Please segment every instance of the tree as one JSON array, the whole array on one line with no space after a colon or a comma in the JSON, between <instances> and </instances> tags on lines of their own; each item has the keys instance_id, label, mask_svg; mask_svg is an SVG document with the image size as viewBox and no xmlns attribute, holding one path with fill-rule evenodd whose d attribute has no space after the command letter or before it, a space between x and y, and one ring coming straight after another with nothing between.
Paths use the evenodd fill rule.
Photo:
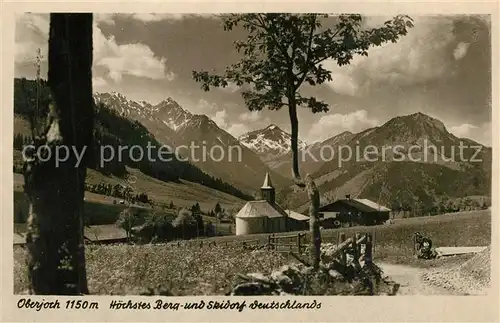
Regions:
<instances>
[{"instance_id":1,"label":"tree","mask_svg":"<svg viewBox=\"0 0 500 323\"><path fill-rule=\"evenodd\" d=\"M24 165L25 191L29 200L28 232L26 237L28 253L28 269L32 292L36 294L63 295L73 295L88 294L85 264L83 226L84 185L87 167L90 163L90 155L85 152L83 161L79 164L74 153L67 160L56 165L54 155L55 149L62 146L82 152L84 147L92 147L94 115L91 78L92 56L92 14L50 13L50 26L48 62L48 85L53 99L44 130L32 123L33 138L35 147L46 145L52 150L51 158L46 160L37 154L37 150L32 150ZM39 133L33 129L41 129Z\"/></svg>"},{"instance_id":2,"label":"tree","mask_svg":"<svg viewBox=\"0 0 500 323\"><path fill-rule=\"evenodd\" d=\"M247 39L235 41L235 47L242 55L240 61L227 67L223 75L211 74L205 71L193 71L193 77L206 92L212 87L227 87L230 82L240 87L244 85L249 87L241 93L248 110L254 111L263 109L278 110L284 107L288 109L291 127L292 176L296 185L307 191L310 202L310 229L312 237L311 259L315 269L319 268L321 239L319 227L319 192L311 176L307 175L304 180L300 177L298 154L298 125L297 108L302 107L310 109L312 113L324 112L328 111L328 104L313 97L305 97L299 91L304 82L314 87L332 79L331 71L325 69L322 64L325 60L334 60L340 66L349 64L355 55L368 56L368 48L388 42L396 42L399 37L407 33L407 28L413 27L411 18L399 15L379 28L369 29L362 28L362 17L358 15L342 15L334 17L324 14L297 14L257 13L255 14L230 14L221 16L224 30L229 31L241 26L247 33ZM324 28L322 24L328 20L334 20L335 26L331 28Z\"/></svg>"},{"instance_id":3,"label":"tree","mask_svg":"<svg viewBox=\"0 0 500 323\"><path fill-rule=\"evenodd\" d=\"M187 209L181 209L172 224L173 227L179 229L178 233L180 233L183 239L194 236L197 230L198 225L197 221L191 214Z\"/></svg>"},{"instance_id":4,"label":"tree","mask_svg":"<svg viewBox=\"0 0 500 323\"><path fill-rule=\"evenodd\" d=\"M138 224L137 222L138 218L136 214L134 214L131 208L129 207L126 208L120 212L117 222L117 226L125 230L127 235L127 238L130 238L131 234L132 228Z\"/></svg>"},{"instance_id":5,"label":"tree","mask_svg":"<svg viewBox=\"0 0 500 323\"><path fill-rule=\"evenodd\" d=\"M214 209L214 211L216 215L220 213L222 210L222 209L219 203L216 203L216 205Z\"/></svg>"}]
</instances>

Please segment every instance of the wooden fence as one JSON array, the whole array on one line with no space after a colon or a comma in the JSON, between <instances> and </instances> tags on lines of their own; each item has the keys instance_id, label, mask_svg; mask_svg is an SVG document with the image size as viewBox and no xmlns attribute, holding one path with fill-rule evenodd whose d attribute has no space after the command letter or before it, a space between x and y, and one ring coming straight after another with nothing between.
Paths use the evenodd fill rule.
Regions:
<instances>
[{"instance_id":1,"label":"wooden fence","mask_svg":"<svg viewBox=\"0 0 500 323\"><path fill-rule=\"evenodd\" d=\"M243 240L198 240L170 242L169 244L180 247L184 246L201 248L208 247L224 246L241 247L245 249L264 249L277 252L294 253L299 255L303 253L308 244L306 232L287 235L278 235L272 234L265 237ZM355 233L348 238L345 233L339 233L335 250L329 257L338 259L341 264L346 264L348 255L358 260L363 260L366 262L372 262L374 247L375 237L374 233L364 233L366 234Z\"/></svg>"},{"instance_id":2,"label":"wooden fence","mask_svg":"<svg viewBox=\"0 0 500 323\"><path fill-rule=\"evenodd\" d=\"M363 260L366 263L371 263L373 260L373 250L374 242L373 235L369 233L362 234L356 233L351 237L347 238L345 233L340 233L338 242L337 246L335 250L330 256L332 258L337 258L341 264L346 265L347 263L347 256L351 255L356 262Z\"/></svg>"},{"instance_id":3,"label":"wooden fence","mask_svg":"<svg viewBox=\"0 0 500 323\"><path fill-rule=\"evenodd\" d=\"M241 247L245 249L265 249L280 252L291 252L302 253L306 245L305 241L306 233L296 233L298 234L284 235L276 235L272 234L267 236L253 239L239 240L205 240L203 239L178 241L167 243L170 245L181 247L182 246L203 248L204 247L211 247L220 246L231 247L229 246L237 247Z\"/></svg>"},{"instance_id":4,"label":"wooden fence","mask_svg":"<svg viewBox=\"0 0 500 323\"><path fill-rule=\"evenodd\" d=\"M304 251L305 243L305 233L298 233L291 235L284 235L276 236L273 234L268 236L267 247L270 250L281 252L295 252L300 254Z\"/></svg>"}]
</instances>

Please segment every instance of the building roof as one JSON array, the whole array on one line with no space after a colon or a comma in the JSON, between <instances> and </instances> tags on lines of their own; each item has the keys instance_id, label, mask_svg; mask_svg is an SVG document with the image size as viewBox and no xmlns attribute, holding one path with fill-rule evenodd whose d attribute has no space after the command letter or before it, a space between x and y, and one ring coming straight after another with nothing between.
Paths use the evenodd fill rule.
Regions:
<instances>
[{"instance_id":1,"label":"building roof","mask_svg":"<svg viewBox=\"0 0 500 323\"><path fill-rule=\"evenodd\" d=\"M320 211L325 211L338 204L346 204L362 212L390 212L391 210L384 206L378 204L370 200L366 199L341 199L329 204L320 207Z\"/></svg>"},{"instance_id":2,"label":"building roof","mask_svg":"<svg viewBox=\"0 0 500 323\"><path fill-rule=\"evenodd\" d=\"M372 201L368 199L354 199L354 201L355 201L371 208L376 211L384 212L388 212L392 210L388 208Z\"/></svg>"},{"instance_id":3,"label":"building roof","mask_svg":"<svg viewBox=\"0 0 500 323\"><path fill-rule=\"evenodd\" d=\"M307 221L309 220L309 216L304 215L300 213L291 210L287 210L285 211L289 217L294 219L298 221Z\"/></svg>"},{"instance_id":4,"label":"building roof","mask_svg":"<svg viewBox=\"0 0 500 323\"><path fill-rule=\"evenodd\" d=\"M235 218L253 218L266 217L273 218L287 216L286 212L277 204L271 205L268 201L264 200L258 201L251 201L247 202L241 210L236 214Z\"/></svg>"},{"instance_id":5,"label":"building roof","mask_svg":"<svg viewBox=\"0 0 500 323\"><path fill-rule=\"evenodd\" d=\"M25 236L21 233L17 232L14 232L13 237L13 244L16 245L21 245L25 244L26 240Z\"/></svg>"},{"instance_id":6,"label":"building roof","mask_svg":"<svg viewBox=\"0 0 500 323\"><path fill-rule=\"evenodd\" d=\"M270 189L274 188L270 177L269 173L266 173L265 179L263 184L261 188L264 189Z\"/></svg>"},{"instance_id":7,"label":"building roof","mask_svg":"<svg viewBox=\"0 0 500 323\"><path fill-rule=\"evenodd\" d=\"M86 227L84 229L84 233L85 237L92 241L97 241L118 240L127 238L127 234L125 230L116 226L115 224L107 224L105 225L98 225Z\"/></svg>"},{"instance_id":8,"label":"building roof","mask_svg":"<svg viewBox=\"0 0 500 323\"><path fill-rule=\"evenodd\" d=\"M87 240L92 241L100 241L121 240L127 238L127 235L125 230L118 227L114 224L108 224L104 225L97 225L86 227L84 229L84 236ZM14 232L13 239L13 245L24 245L26 242L26 238L25 233L21 232Z\"/></svg>"}]
</instances>

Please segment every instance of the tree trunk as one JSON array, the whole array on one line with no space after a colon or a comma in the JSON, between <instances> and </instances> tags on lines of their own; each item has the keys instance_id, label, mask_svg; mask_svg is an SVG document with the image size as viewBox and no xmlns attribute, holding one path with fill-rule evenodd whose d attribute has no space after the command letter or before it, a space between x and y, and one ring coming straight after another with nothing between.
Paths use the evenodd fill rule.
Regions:
<instances>
[{"instance_id":1,"label":"tree trunk","mask_svg":"<svg viewBox=\"0 0 500 323\"><path fill-rule=\"evenodd\" d=\"M319 209L320 199L319 192L312 178L308 173L304 181L301 179L299 169L298 135L298 121L296 108L295 95L289 97L289 112L291 124L291 138L292 160L292 173L293 179L296 185L306 190L310 201L309 213L310 217L309 225L311 237L310 260L315 270L319 269L321 249L321 235L319 227Z\"/></svg>"},{"instance_id":2,"label":"tree trunk","mask_svg":"<svg viewBox=\"0 0 500 323\"><path fill-rule=\"evenodd\" d=\"M50 148L51 156L45 161L40 153L35 153L24 163L25 190L30 203L27 240L29 277L31 283L32 293L50 295L73 295L88 294L86 275L83 230L84 186L89 153L85 153L79 164L75 153L91 151L94 109L93 104L91 77L92 55L92 14L66 14L52 13L50 17L48 84L51 90L53 102L48 119L48 126L40 137L34 138L35 147L46 145ZM65 156L65 149L69 149L68 159L57 164L55 153L59 147L60 159Z\"/></svg>"}]
</instances>

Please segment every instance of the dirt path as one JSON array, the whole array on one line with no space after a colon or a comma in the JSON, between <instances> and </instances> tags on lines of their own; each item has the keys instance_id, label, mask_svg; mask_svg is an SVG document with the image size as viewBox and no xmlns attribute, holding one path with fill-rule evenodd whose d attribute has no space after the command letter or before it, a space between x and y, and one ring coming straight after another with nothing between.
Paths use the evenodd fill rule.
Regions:
<instances>
[{"instance_id":1,"label":"dirt path","mask_svg":"<svg viewBox=\"0 0 500 323\"><path fill-rule=\"evenodd\" d=\"M400 285L399 289L396 295L457 295L457 294L445 289L427 284L426 282L422 280L422 275L427 271L425 269L402 265L398 265L385 263L377 264L389 278Z\"/></svg>"}]
</instances>

